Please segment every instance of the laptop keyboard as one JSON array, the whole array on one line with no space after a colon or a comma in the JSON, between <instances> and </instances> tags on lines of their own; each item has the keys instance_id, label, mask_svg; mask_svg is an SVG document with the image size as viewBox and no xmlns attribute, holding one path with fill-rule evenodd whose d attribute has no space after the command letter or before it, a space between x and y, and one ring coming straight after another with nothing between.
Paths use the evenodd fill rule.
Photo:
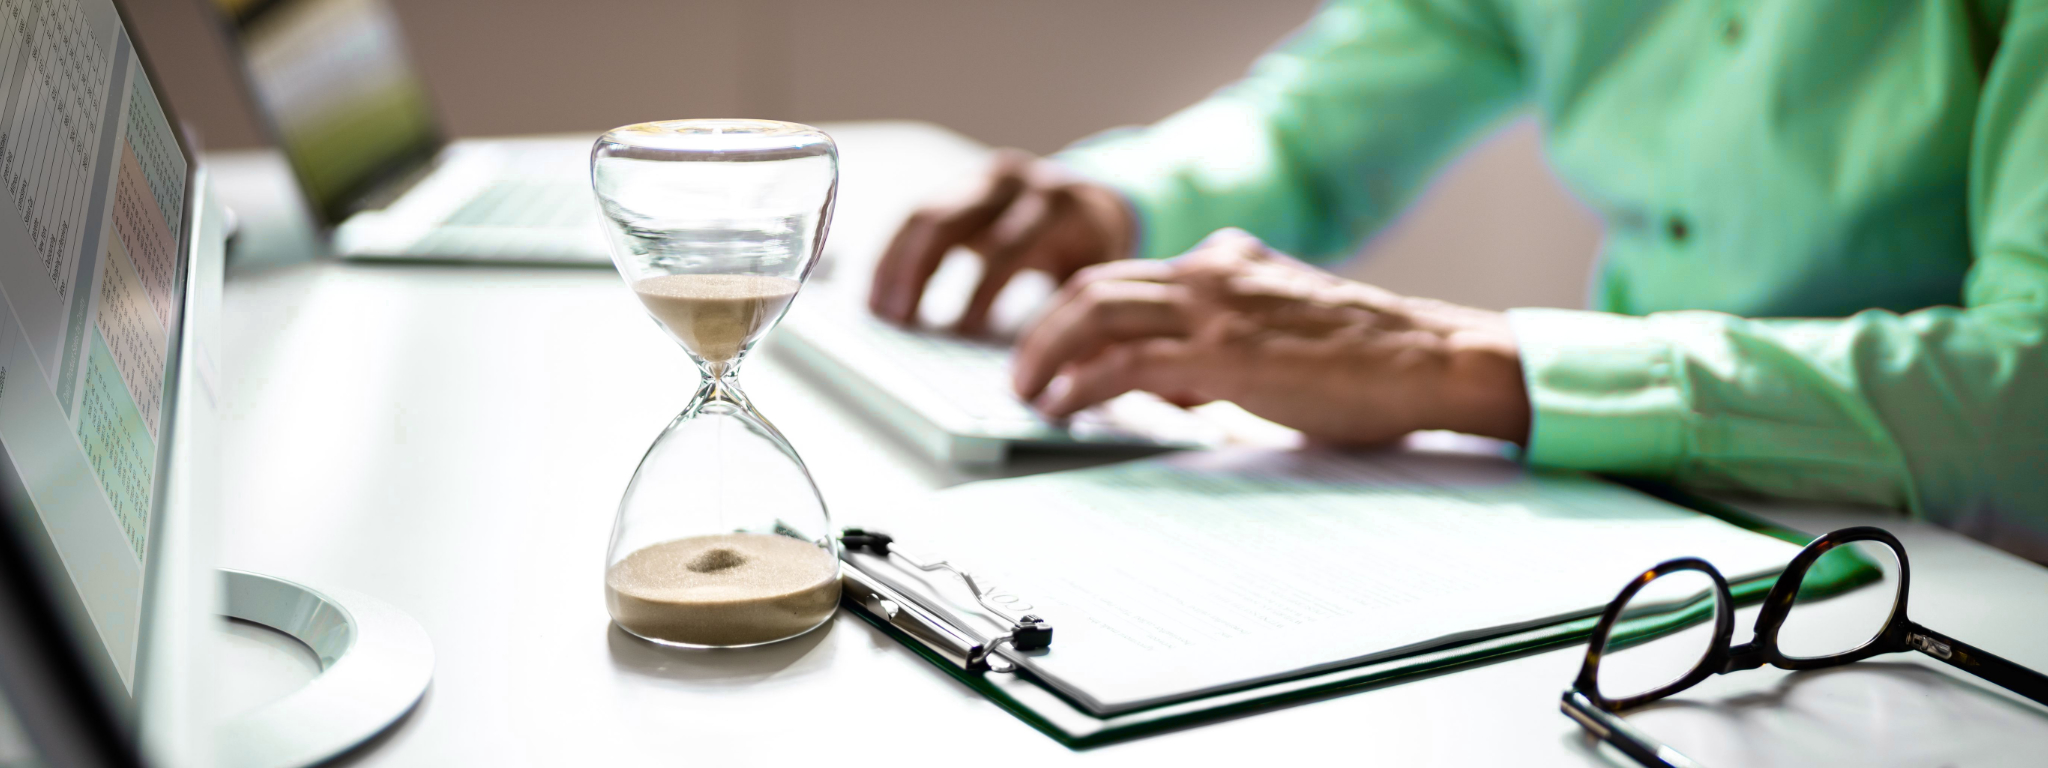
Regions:
<instances>
[{"instance_id":1,"label":"laptop keyboard","mask_svg":"<svg viewBox=\"0 0 2048 768\"><path fill-rule=\"evenodd\" d=\"M586 185L530 177L494 180L455 211L404 249L402 257L416 258L597 265L609 263L609 255L602 240L595 203Z\"/></svg>"},{"instance_id":2,"label":"laptop keyboard","mask_svg":"<svg viewBox=\"0 0 2048 768\"><path fill-rule=\"evenodd\" d=\"M596 217L595 203L587 185L541 180L506 179L493 182L442 222L442 226L554 229L594 226Z\"/></svg>"}]
</instances>

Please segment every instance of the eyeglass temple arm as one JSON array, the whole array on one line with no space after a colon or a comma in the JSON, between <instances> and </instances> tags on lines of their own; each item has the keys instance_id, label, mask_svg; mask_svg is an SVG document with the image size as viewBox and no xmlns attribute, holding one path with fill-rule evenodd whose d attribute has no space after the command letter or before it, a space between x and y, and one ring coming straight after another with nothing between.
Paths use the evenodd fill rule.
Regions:
<instances>
[{"instance_id":1,"label":"eyeglass temple arm","mask_svg":"<svg viewBox=\"0 0 2048 768\"><path fill-rule=\"evenodd\" d=\"M1566 691L1560 705L1560 710L1579 723L1590 733L1607 742L1641 764L1653 768L1702 768L1700 765L1676 750L1640 732L1619 716L1602 709L1577 689Z\"/></svg>"},{"instance_id":2,"label":"eyeglass temple arm","mask_svg":"<svg viewBox=\"0 0 2048 768\"><path fill-rule=\"evenodd\" d=\"M1909 624L1905 642L1907 646L2000 686L2043 705L2048 705L2048 676L1988 653L1917 624Z\"/></svg>"}]
</instances>

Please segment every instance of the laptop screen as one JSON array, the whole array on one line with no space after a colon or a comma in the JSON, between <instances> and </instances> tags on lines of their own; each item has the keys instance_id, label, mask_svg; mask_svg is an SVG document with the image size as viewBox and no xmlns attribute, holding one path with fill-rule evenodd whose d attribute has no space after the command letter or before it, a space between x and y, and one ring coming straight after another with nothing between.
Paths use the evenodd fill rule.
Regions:
<instances>
[{"instance_id":1,"label":"laptop screen","mask_svg":"<svg viewBox=\"0 0 2048 768\"><path fill-rule=\"evenodd\" d=\"M409 65L396 17L382 0L212 0L226 18L257 106L291 163L303 191L320 222L331 227L369 204L383 185L399 181L431 161L441 142L426 92Z\"/></svg>"}]
</instances>

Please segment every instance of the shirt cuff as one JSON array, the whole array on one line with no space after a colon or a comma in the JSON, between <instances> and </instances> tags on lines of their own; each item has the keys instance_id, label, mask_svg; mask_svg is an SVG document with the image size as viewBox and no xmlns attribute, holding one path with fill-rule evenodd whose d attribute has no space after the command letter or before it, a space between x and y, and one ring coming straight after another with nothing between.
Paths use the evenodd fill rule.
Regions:
<instances>
[{"instance_id":1,"label":"shirt cuff","mask_svg":"<svg viewBox=\"0 0 2048 768\"><path fill-rule=\"evenodd\" d=\"M1515 309L1507 314L1517 342L1532 410L1532 423L1526 458L1530 464L1600 472L1667 477L1675 473L1686 455L1691 412L1678 375L1673 345L1654 334L1650 319L1598 312L1546 309Z\"/></svg>"}]
</instances>

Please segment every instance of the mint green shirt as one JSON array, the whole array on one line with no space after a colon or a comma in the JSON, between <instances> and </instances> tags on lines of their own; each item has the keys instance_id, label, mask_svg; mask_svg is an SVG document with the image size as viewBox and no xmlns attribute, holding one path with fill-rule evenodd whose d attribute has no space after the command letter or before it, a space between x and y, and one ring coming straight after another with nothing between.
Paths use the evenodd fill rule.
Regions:
<instances>
[{"instance_id":1,"label":"mint green shirt","mask_svg":"<svg viewBox=\"0 0 2048 768\"><path fill-rule=\"evenodd\" d=\"M1238 83L1152 127L1101 135L1060 155L1065 162L1124 191L1141 222L1140 256L1173 256L1221 226L1241 226L1288 253L1325 260L1348 256L1402 208L1442 164L1513 110L1532 106L1543 121L1548 160L1607 226L1591 311L1528 309L1511 311L1535 416L1526 456L1530 463L1661 478L1692 487L1884 505L1912 511L2039 559L2048 559L2048 82L2048 0L1526 0L1335 0Z\"/></svg>"}]
</instances>

